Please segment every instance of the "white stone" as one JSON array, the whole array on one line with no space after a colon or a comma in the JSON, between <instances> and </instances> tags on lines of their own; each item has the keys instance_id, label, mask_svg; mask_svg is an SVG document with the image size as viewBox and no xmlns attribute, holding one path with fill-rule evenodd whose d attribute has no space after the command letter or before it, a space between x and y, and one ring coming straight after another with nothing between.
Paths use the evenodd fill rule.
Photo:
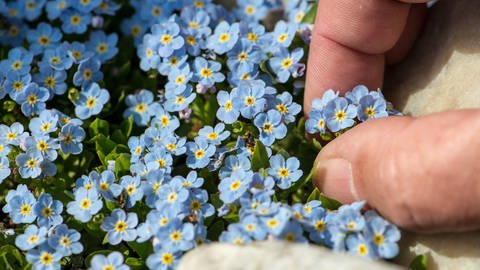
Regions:
<instances>
[{"instance_id":1,"label":"white stone","mask_svg":"<svg viewBox=\"0 0 480 270\"><path fill-rule=\"evenodd\" d=\"M392 101L397 109L414 116L424 115L429 113L462 108L480 108L480 13L480 1L462 0L443 0L435 4L431 9L424 31L412 51L404 62L397 66L387 70L385 86L384 87L387 98Z\"/></svg>"},{"instance_id":2,"label":"white stone","mask_svg":"<svg viewBox=\"0 0 480 270\"><path fill-rule=\"evenodd\" d=\"M317 270L321 269L336 270L399 270L405 268L389 263L374 261L350 255L333 252L325 248L311 245L293 244L287 242L275 241L268 241L264 242L258 242L243 246L220 243L215 243L202 246L191 251L182 257L178 270L213 270L292 270L296 269L307 270Z\"/></svg>"}]
</instances>

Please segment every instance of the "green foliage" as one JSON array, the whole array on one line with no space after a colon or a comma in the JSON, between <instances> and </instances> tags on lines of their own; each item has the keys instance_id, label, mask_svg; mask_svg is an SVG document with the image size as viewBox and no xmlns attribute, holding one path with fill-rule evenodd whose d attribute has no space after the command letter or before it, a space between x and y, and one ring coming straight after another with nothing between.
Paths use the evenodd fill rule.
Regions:
<instances>
[{"instance_id":1,"label":"green foliage","mask_svg":"<svg viewBox=\"0 0 480 270\"><path fill-rule=\"evenodd\" d=\"M427 264L428 266L427 260L427 256L424 254L422 254L415 257L410 264L409 267L410 270L427 270Z\"/></svg>"},{"instance_id":2,"label":"green foliage","mask_svg":"<svg viewBox=\"0 0 480 270\"><path fill-rule=\"evenodd\" d=\"M15 246L11 245L5 245L1 247L0 248L0 269L8 270L29 269L30 266L27 262L25 257Z\"/></svg>"},{"instance_id":3,"label":"green foliage","mask_svg":"<svg viewBox=\"0 0 480 270\"><path fill-rule=\"evenodd\" d=\"M307 12L303 18L302 21L302 23L305 23L314 24L317 12L318 4L319 3L315 3L315 4L311 6L311 7Z\"/></svg>"},{"instance_id":4,"label":"green foliage","mask_svg":"<svg viewBox=\"0 0 480 270\"><path fill-rule=\"evenodd\" d=\"M262 168L268 168L269 166L269 159L267 151L264 145L261 141L257 140L255 142L255 148L254 152L252 156L251 167L253 171L258 171Z\"/></svg>"}]
</instances>

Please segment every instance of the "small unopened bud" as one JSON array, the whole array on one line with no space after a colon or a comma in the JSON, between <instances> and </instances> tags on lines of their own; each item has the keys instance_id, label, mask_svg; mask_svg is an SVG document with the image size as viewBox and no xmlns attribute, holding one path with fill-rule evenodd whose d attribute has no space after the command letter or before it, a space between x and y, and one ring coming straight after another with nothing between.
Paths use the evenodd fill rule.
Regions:
<instances>
[{"instance_id":1,"label":"small unopened bud","mask_svg":"<svg viewBox=\"0 0 480 270\"><path fill-rule=\"evenodd\" d=\"M93 27L96 28L102 28L104 24L104 20L103 17L99 16L93 16L91 22Z\"/></svg>"}]
</instances>

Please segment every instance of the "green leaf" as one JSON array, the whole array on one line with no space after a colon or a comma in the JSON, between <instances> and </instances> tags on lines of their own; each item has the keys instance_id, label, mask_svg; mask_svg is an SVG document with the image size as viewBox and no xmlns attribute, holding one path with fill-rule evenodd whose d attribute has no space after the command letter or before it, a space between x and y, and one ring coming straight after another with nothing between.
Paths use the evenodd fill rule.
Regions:
<instances>
[{"instance_id":1,"label":"green leaf","mask_svg":"<svg viewBox=\"0 0 480 270\"><path fill-rule=\"evenodd\" d=\"M24 267L28 264L25 257L17 248L12 245L5 245L0 248L0 267L1 269L10 270L22 269Z\"/></svg>"},{"instance_id":2,"label":"green leaf","mask_svg":"<svg viewBox=\"0 0 480 270\"><path fill-rule=\"evenodd\" d=\"M133 122L134 124L133 117L134 116L131 116L124 120L123 120L120 126L121 131L122 129L123 135L127 138L129 138L131 134L133 127Z\"/></svg>"},{"instance_id":3,"label":"green leaf","mask_svg":"<svg viewBox=\"0 0 480 270\"><path fill-rule=\"evenodd\" d=\"M302 20L302 23L314 24L315 22L316 15L317 13L318 3L314 3L316 4L313 4L305 15Z\"/></svg>"},{"instance_id":4,"label":"green leaf","mask_svg":"<svg viewBox=\"0 0 480 270\"><path fill-rule=\"evenodd\" d=\"M309 196L308 195L307 202L309 202L315 200L320 200L321 193L320 192L318 189L319 188L315 188Z\"/></svg>"},{"instance_id":5,"label":"green leaf","mask_svg":"<svg viewBox=\"0 0 480 270\"><path fill-rule=\"evenodd\" d=\"M91 137L93 137L99 134L102 134L106 136L109 136L109 122L104 120L97 118L90 124L89 128L89 132Z\"/></svg>"},{"instance_id":6,"label":"green leaf","mask_svg":"<svg viewBox=\"0 0 480 270\"><path fill-rule=\"evenodd\" d=\"M149 255L153 253L153 248L151 242L148 241L143 243L139 243L135 241L130 241L132 242L127 242L128 246L134 250L142 259L146 259Z\"/></svg>"},{"instance_id":7,"label":"green leaf","mask_svg":"<svg viewBox=\"0 0 480 270\"><path fill-rule=\"evenodd\" d=\"M10 112L14 110L16 105L16 103L15 102L10 100L5 100L7 101L4 101L3 105L3 109L8 112Z\"/></svg>"},{"instance_id":8,"label":"green leaf","mask_svg":"<svg viewBox=\"0 0 480 270\"><path fill-rule=\"evenodd\" d=\"M143 260L137 258L129 257L127 259L126 257L125 264L126 264L131 267L132 270L139 269L145 269L145 264Z\"/></svg>"},{"instance_id":9,"label":"green leaf","mask_svg":"<svg viewBox=\"0 0 480 270\"><path fill-rule=\"evenodd\" d=\"M219 240L218 239L222 231L224 231L225 227L224 222L221 220L217 220L213 225L208 228L207 237L207 238L212 240L213 241Z\"/></svg>"},{"instance_id":10,"label":"green leaf","mask_svg":"<svg viewBox=\"0 0 480 270\"><path fill-rule=\"evenodd\" d=\"M114 149L117 144L113 141L102 134L97 134L92 140L96 139L95 140L95 149L98 153L99 150L104 156L110 153Z\"/></svg>"},{"instance_id":11,"label":"green leaf","mask_svg":"<svg viewBox=\"0 0 480 270\"><path fill-rule=\"evenodd\" d=\"M127 172L127 174L130 170L130 154L122 153L120 154L119 154L115 161L116 161L115 168L116 175L118 176L125 172Z\"/></svg>"},{"instance_id":12,"label":"green leaf","mask_svg":"<svg viewBox=\"0 0 480 270\"><path fill-rule=\"evenodd\" d=\"M336 200L333 199L328 197L321 193L319 196L318 200L320 200L322 204L323 207L329 210L337 210L342 204Z\"/></svg>"},{"instance_id":13,"label":"green leaf","mask_svg":"<svg viewBox=\"0 0 480 270\"><path fill-rule=\"evenodd\" d=\"M428 266L427 259L427 258L425 254L423 254L415 257L410 264L409 267L410 270L427 270L427 264Z\"/></svg>"},{"instance_id":14,"label":"green leaf","mask_svg":"<svg viewBox=\"0 0 480 270\"><path fill-rule=\"evenodd\" d=\"M264 145L261 141L257 140L256 140L254 153L253 153L252 157L251 166L253 171L259 171L260 168L268 168L270 164L269 165L269 161L268 154Z\"/></svg>"}]
</instances>

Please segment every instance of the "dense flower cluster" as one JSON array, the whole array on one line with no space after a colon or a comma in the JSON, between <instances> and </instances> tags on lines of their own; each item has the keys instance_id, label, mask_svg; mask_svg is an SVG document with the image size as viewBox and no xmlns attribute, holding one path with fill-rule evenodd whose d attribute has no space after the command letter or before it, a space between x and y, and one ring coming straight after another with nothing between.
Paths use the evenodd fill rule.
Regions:
<instances>
[{"instance_id":1,"label":"dense flower cluster","mask_svg":"<svg viewBox=\"0 0 480 270\"><path fill-rule=\"evenodd\" d=\"M398 252L399 230L372 211L362 212L363 202L342 206L310 187L311 176L302 172L311 168L317 142L304 136L305 131L333 137L360 122L395 114L380 92L358 86L342 98L332 90L314 102L308 120L300 119L306 54L311 27L304 19L311 5L305 0L288 0L285 16L269 29L262 24L269 10L282 8L282 1L266 0L242 0L230 11L208 0L131 0L123 5L110 0L0 1L0 19L8 28L0 31L1 56L0 68L0 182L5 194L0 194L3 213L7 214L0 224L2 236L14 238L0 245L13 244L26 255L26 261L16 264L43 270L82 267L93 269L127 269L132 266L154 269L174 269L185 252L205 243L218 240L238 244L275 238L295 242L314 243L372 258L393 258Z\"/></svg>"}]
</instances>

